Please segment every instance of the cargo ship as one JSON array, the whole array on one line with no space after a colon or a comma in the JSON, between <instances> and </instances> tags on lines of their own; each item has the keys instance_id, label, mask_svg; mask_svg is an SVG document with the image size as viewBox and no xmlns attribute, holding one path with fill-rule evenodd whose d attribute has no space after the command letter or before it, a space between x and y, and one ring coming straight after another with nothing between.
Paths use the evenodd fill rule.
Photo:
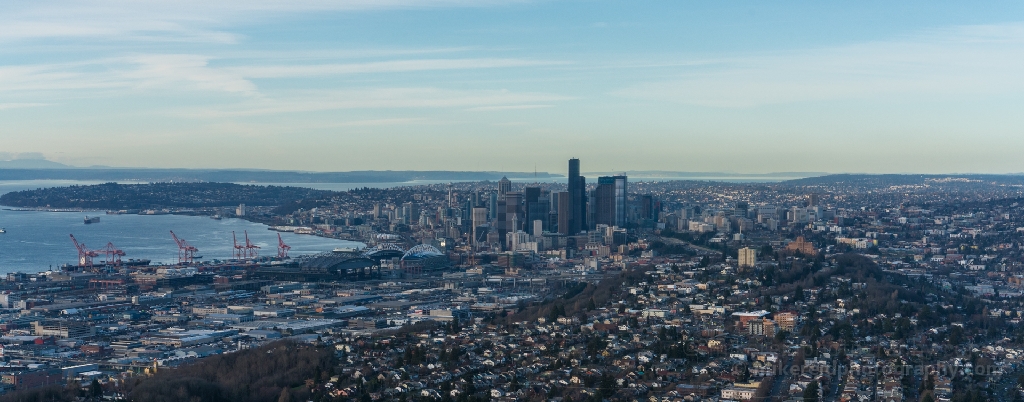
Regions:
<instances>
[{"instance_id":1,"label":"cargo ship","mask_svg":"<svg viewBox=\"0 0 1024 402\"><path fill-rule=\"evenodd\" d=\"M84 219L84 223L86 224L99 223L100 221L100 217L96 216L97 217L90 217L86 216Z\"/></svg>"}]
</instances>

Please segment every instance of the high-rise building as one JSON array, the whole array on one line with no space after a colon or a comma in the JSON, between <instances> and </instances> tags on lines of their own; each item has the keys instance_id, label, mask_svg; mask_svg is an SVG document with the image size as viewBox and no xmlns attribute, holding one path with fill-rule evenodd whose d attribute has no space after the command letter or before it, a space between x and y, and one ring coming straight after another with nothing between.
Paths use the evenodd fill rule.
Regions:
<instances>
[{"instance_id":1,"label":"high-rise building","mask_svg":"<svg viewBox=\"0 0 1024 402\"><path fill-rule=\"evenodd\" d=\"M524 203L525 221L527 225L531 225L535 220L539 220L543 222L543 229L549 229L548 220L548 215L551 208L549 197L543 197L542 192L540 187L526 187L523 192L524 198Z\"/></svg>"},{"instance_id":2,"label":"high-rise building","mask_svg":"<svg viewBox=\"0 0 1024 402\"><path fill-rule=\"evenodd\" d=\"M488 221L488 210L485 208L481 208L477 207L472 209L472 231L471 231L473 240L472 244L477 245L479 241L479 235L478 231L481 226L485 225Z\"/></svg>"},{"instance_id":3,"label":"high-rise building","mask_svg":"<svg viewBox=\"0 0 1024 402\"><path fill-rule=\"evenodd\" d=\"M502 198L506 194L511 191L511 181L504 176L498 181L498 199Z\"/></svg>"},{"instance_id":4,"label":"high-rise building","mask_svg":"<svg viewBox=\"0 0 1024 402\"><path fill-rule=\"evenodd\" d=\"M641 206L641 214L640 218L644 220L652 220L657 218L657 213L655 210L653 196L648 194L641 196L640 200Z\"/></svg>"},{"instance_id":5,"label":"high-rise building","mask_svg":"<svg viewBox=\"0 0 1024 402\"><path fill-rule=\"evenodd\" d=\"M522 225L526 223L524 210L523 209L523 194L518 192L510 192L505 195L506 217L506 228L508 232L512 233L523 229Z\"/></svg>"},{"instance_id":6,"label":"high-rise building","mask_svg":"<svg viewBox=\"0 0 1024 402\"><path fill-rule=\"evenodd\" d=\"M589 197L586 188L586 180L584 176L579 176L578 185L580 196L579 198L581 202L578 208L578 212L581 218L578 222L578 228L577 232L589 229L591 227L588 212L588 205Z\"/></svg>"},{"instance_id":7,"label":"high-rise building","mask_svg":"<svg viewBox=\"0 0 1024 402\"><path fill-rule=\"evenodd\" d=\"M604 176L598 178L598 184L595 192L594 218L596 224L601 224L623 228L626 226L627 208L627 176Z\"/></svg>"},{"instance_id":8,"label":"high-rise building","mask_svg":"<svg viewBox=\"0 0 1024 402\"><path fill-rule=\"evenodd\" d=\"M614 182L614 186L615 216L614 225L622 228L626 227L627 215L627 177L624 175L620 176L613 176Z\"/></svg>"},{"instance_id":9,"label":"high-rise building","mask_svg":"<svg viewBox=\"0 0 1024 402\"><path fill-rule=\"evenodd\" d=\"M558 216L557 223L557 228L558 233L564 234L568 235L570 230L570 224L572 212L571 203L571 197L569 196L569 192L559 192L557 198L558 202L557 215Z\"/></svg>"},{"instance_id":10,"label":"high-rise building","mask_svg":"<svg viewBox=\"0 0 1024 402\"><path fill-rule=\"evenodd\" d=\"M743 217L747 217L749 212L749 203L745 201L737 201L734 206L734 216Z\"/></svg>"},{"instance_id":11,"label":"high-rise building","mask_svg":"<svg viewBox=\"0 0 1024 402\"><path fill-rule=\"evenodd\" d=\"M571 235L578 233L583 225L585 217L585 205L584 201L586 198L584 180L580 175L580 163L579 159L573 158L569 160L568 173L568 183L567 183L569 199L568 207L569 217L565 230L559 229L564 233Z\"/></svg>"},{"instance_id":12,"label":"high-rise building","mask_svg":"<svg viewBox=\"0 0 1024 402\"><path fill-rule=\"evenodd\" d=\"M756 255L757 253L755 249L747 247L745 247L738 250L738 266L741 268L756 267Z\"/></svg>"},{"instance_id":13,"label":"high-rise building","mask_svg":"<svg viewBox=\"0 0 1024 402\"><path fill-rule=\"evenodd\" d=\"M524 202L536 202L539 200L541 192L541 187L529 186L524 188L523 192Z\"/></svg>"},{"instance_id":14,"label":"high-rise building","mask_svg":"<svg viewBox=\"0 0 1024 402\"><path fill-rule=\"evenodd\" d=\"M488 199L488 203L487 207L489 211L489 219L494 221L497 217L498 207L498 197L496 193L490 193Z\"/></svg>"},{"instance_id":15,"label":"high-rise building","mask_svg":"<svg viewBox=\"0 0 1024 402\"><path fill-rule=\"evenodd\" d=\"M504 245L506 241L506 235L508 232L506 198L502 197L497 199L497 211L493 226L498 236L499 245L500 244Z\"/></svg>"},{"instance_id":16,"label":"high-rise building","mask_svg":"<svg viewBox=\"0 0 1024 402\"><path fill-rule=\"evenodd\" d=\"M613 177L603 176L598 178L597 188L594 191L595 197L595 201L592 207L595 211L594 218L595 225L600 225L615 226L615 196L614 181Z\"/></svg>"}]
</instances>

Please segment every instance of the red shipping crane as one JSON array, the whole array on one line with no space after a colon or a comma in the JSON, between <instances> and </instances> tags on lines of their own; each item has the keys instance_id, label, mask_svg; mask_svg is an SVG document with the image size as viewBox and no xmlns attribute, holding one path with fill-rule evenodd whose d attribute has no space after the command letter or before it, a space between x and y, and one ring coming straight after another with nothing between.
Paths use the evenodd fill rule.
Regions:
<instances>
[{"instance_id":1,"label":"red shipping crane","mask_svg":"<svg viewBox=\"0 0 1024 402\"><path fill-rule=\"evenodd\" d=\"M279 240L278 249L278 259L288 259L288 252L291 248L290 246L284 243L281 237L280 233L277 234Z\"/></svg>"},{"instance_id":2,"label":"red shipping crane","mask_svg":"<svg viewBox=\"0 0 1024 402\"><path fill-rule=\"evenodd\" d=\"M79 267L93 267L93 258L99 255L96 251L88 250L84 243L79 243L75 237L71 234L69 235L75 246L78 252L79 262Z\"/></svg>"},{"instance_id":3,"label":"red shipping crane","mask_svg":"<svg viewBox=\"0 0 1024 402\"><path fill-rule=\"evenodd\" d=\"M250 241L247 234L247 231L245 231L245 248L247 252L247 258L254 258L258 257L258 250L260 247L253 244Z\"/></svg>"},{"instance_id":4,"label":"red shipping crane","mask_svg":"<svg viewBox=\"0 0 1024 402\"><path fill-rule=\"evenodd\" d=\"M115 247L112 242L108 242L105 248L96 251L99 253L102 253L106 255L105 265L121 266L121 258L127 254L125 252Z\"/></svg>"},{"instance_id":5,"label":"red shipping crane","mask_svg":"<svg viewBox=\"0 0 1024 402\"><path fill-rule=\"evenodd\" d=\"M179 249L178 264L191 264L195 258L195 254L198 250L196 247L192 246L183 239L179 238L175 235L173 231L170 232Z\"/></svg>"},{"instance_id":6,"label":"red shipping crane","mask_svg":"<svg viewBox=\"0 0 1024 402\"><path fill-rule=\"evenodd\" d=\"M233 258L239 260L244 259L247 253L244 245L240 245L237 241L236 236L234 231L232 232L233 242Z\"/></svg>"}]
</instances>

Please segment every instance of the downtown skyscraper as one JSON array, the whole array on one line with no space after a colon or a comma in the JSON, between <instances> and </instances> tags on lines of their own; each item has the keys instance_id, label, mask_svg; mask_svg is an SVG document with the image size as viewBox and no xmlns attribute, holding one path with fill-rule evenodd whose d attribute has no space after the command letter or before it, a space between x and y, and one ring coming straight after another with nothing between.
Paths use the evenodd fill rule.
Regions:
<instances>
[{"instance_id":1,"label":"downtown skyscraper","mask_svg":"<svg viewBox=\"0 0 1024 402\"><path fill-rule=\"evenodd\" d=\"M586 202L587 196L585 182L585 177L580 175L580 163L579 159L573 158L569 160L568 173L568 181L569 211L566 211L567 215L568 227L564 229L559 229L560 232L570 235L574 235L587 227L586 218Z\"/></svg>"},{"instance_id":2,"label":"downtown skyscraper","mask_svg":"<svg viewBox=\"0 0 1024 402\"><path fill-rule=\"evenodd\" d=\"M624 174L620 176L603 176L598 178L598 183L595 191L595 224L602 224L624 228L627 220L627 178Z\"/></svg>"}]
</instances>

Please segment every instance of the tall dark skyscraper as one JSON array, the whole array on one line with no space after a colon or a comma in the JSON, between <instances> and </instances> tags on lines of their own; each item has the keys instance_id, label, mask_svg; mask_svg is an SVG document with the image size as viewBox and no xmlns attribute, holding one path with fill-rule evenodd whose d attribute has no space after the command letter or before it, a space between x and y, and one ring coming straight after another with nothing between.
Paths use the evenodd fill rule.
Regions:
<instances>
[{"instance_id":1,"label":"tall dark skyscraper","mask_svg":"<svg viewBox=\"0 0 1024 402\"><path fill-rule=\"evenodd\" d=\"M595 204L593 207L595 210L595 224L605 224L611 226L625 227L627 212L627 180L626 176L604 176L598 178L598 183L595 193Z\"/></svg>"},{"instance_id":2,"label":"tall dark skyscraper","mask_svg":"<svg viewBox=\"0 0 1024 402\"><path fill-rule=\"evenodd\" d=\"M620 176L613 176L615 189L615 226L622 228L626 227L628 207L627 206L628 198L627 177L624 175Z\"/></svg>"},{"instance_id":3,"label":"tall dark skyscraper","mask_svg":"<svg viewBox=\"0 0 1024 402\"><path fill-rule=\"evenodd\" d=\"M557 198L557 219L556 230L562 234L569 234L569 230L571 217L572 214L570 204L571 197L569 196L569 192L559 192Z\"/></svg>"},{"instance_id":4,"label":"tall dark skyscraper","mask_svg":"<svg viewBox=\"0 0 1024 402\"><path fill-rule=\"evenodd\" d=\"M595 209L595 224L602 224L611 226L615 226L615 182L614 178L606 176L598 177L597 185L595 191L595 204L591 207Z\"/></svg>"},{"instance_id":5,"label":"tall dark skyscraper","mask_svg":"<svg viewBox=\"0 0 1024 402\"><path fill-rule=\"evenodd\" d=\"M653 197L652 195L647 194L640 197L641 203L641 219L646 220L651 220L656 218L655 214L656 215Z\"/></svg>"},{"instance_id":6,"label":"tall dark skyscraper","mask_svg":"<svg viewBox=\"0 0 1024 402\"><path fill-rule=\"evenodd\" d=\"M578 231L587 230L591 228L588 210L588 206L589 196L586 189L586 178L583 176L579 176L578 184L580 203L578 207L579 214L581 218L578 222Z\"/></svg>"},{"instance_id":7,"label":"tall dark skyscraper","mask_svg":"<svg viewBox=\"0 0 1024 402\"><path fill-rule=\"evenodd\" d=\"M560 229L561 232L571 235L579 233L584 224L585 210L585 188L583 179L580 175L580 163L579 159L574 158L569 160L568 175L568 186L569 204L568 225L567 230Z\"/></svg>"}]
</instances>

